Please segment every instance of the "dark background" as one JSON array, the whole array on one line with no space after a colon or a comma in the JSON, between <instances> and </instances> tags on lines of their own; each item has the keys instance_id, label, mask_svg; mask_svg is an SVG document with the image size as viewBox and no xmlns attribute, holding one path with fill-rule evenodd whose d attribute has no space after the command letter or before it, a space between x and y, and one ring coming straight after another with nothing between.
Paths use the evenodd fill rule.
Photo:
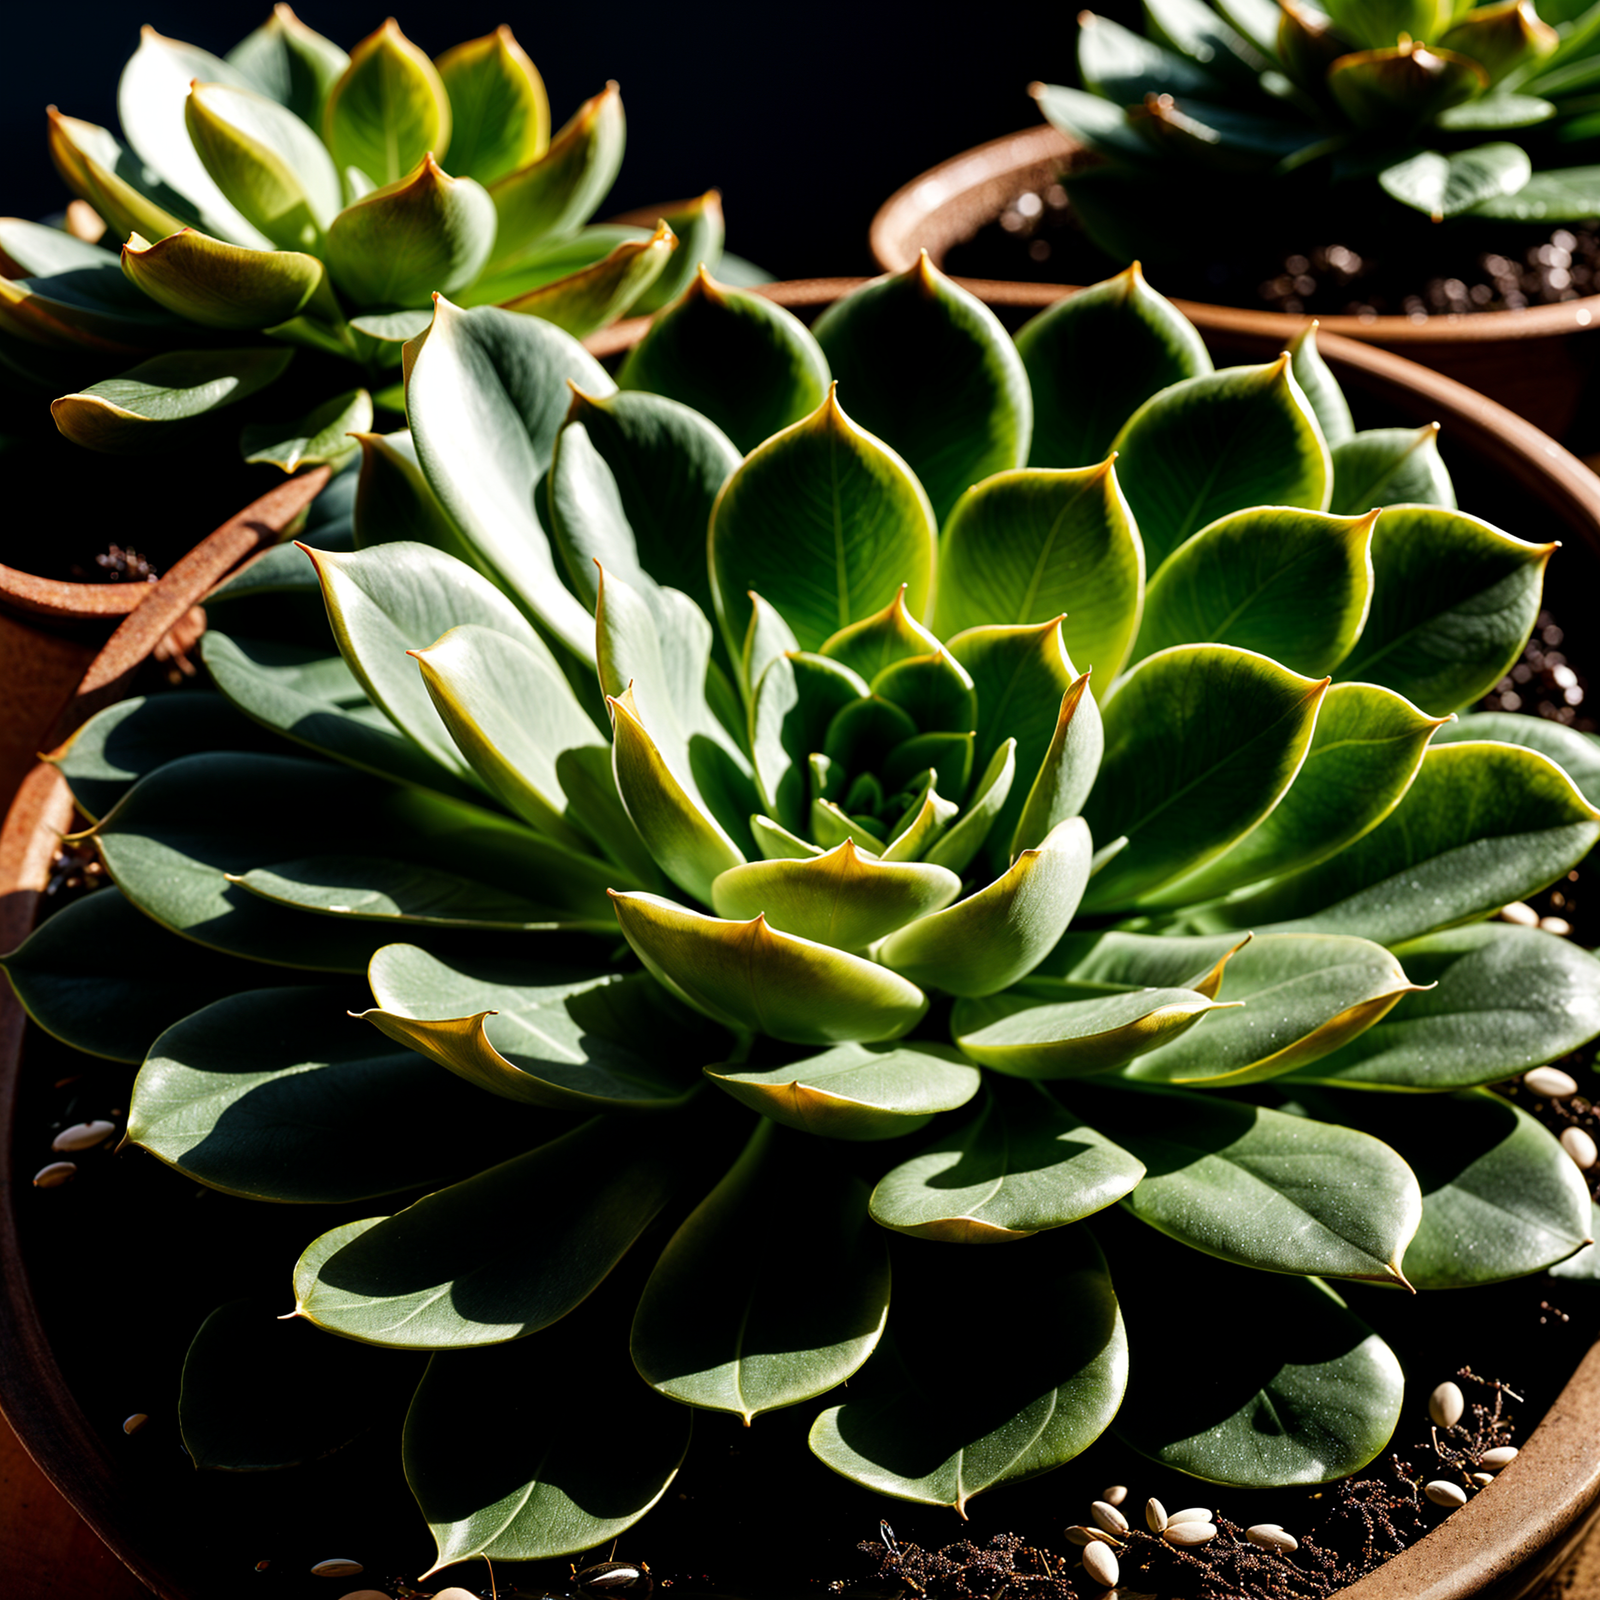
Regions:
<instances>
[{"instance_id":1,"label":"dark background","mask_svg":"<svg viewBox=\"0 0 1600 1600\"><path fill-rule=\"evenodd\" d=\"M1032 79L1071 81L1075 7L1024 0L1000 7L935 7L871 0L824 7L606 4L601 0L436 0L399 9L401 29L431 55L507 22L544 77L557 128L610 77L620 82L630 129L623 173L600 215L720 187L728 220L729 246L783 278L871 272L866 232L876 206L921 171L964 148L1039 121L1025 87ZM5 212L35 218L60 208L66 196L46 153L44 106L116 129L115 89L121 65L136 47L140 24L221 55L268 16L270 0L27 0L2 0L0 115L4 118ZM301 19L348 50L385 19L384 1L304 0Z\"/></svg>"}]
</instances>

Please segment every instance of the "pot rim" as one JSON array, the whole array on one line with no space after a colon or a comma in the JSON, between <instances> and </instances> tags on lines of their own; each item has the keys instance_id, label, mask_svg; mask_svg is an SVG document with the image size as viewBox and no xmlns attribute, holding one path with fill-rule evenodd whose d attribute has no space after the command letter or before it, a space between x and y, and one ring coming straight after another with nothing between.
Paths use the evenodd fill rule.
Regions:
<instances>
[{"instance_id":1,"label":"pot rim","mask_svg":"<svg viewBox=\"0 0 1600 1600\"><path fill-rule=\"evenodd\" d=\"M1333 1600L1468 1600L1469 1596L1522 1595L1557 1566L1600 1511L1600 1438L1592 1419L1600 1410L1600 1346L1594 1344L1515 1459L1497 1478L1494 1497L1479 1495L1370 1575L1339 1591ZM32 1295L13 1199L26 1181L15 1168L13 1123L26 1015L7 982L0 990L0 1276L11 1315L0 1327L0 1406L30 1456L110 1549L163 1600L194 1600L195 1593L131 1539L130 1496L105 1445L89 1425L57 1366ZM1531 424L1465 386L1381 349L1333 336L1318 344L1341 382L1394 397L1395 389L1420 395L1419 409L1449 420L1453 437L1509 474L1577 533L1594 558L1600 559L1600 479ZM71 824L71 794L57 768L43 762L26 777L0 826L0 937L13 949L32 925L58 836ZM754 291L792 310L826 306L866 279L789 280ZM105 704L125 677L128 643L107 658L141 615L136 612L107 646L85 680ZM298 488L306 503L309 476L285 484L232 519L213 539L230 529L265 544L265 502ZM641 336L650 318L617 323L584 342L597 357L620 354ZM1284 338L1276 328L1211 331L1257 343L1270 358ZM191 568L178 617L241 557L237 555L202 582ZM151 589L159 591L186 579L181 562ZM1282 318L1292 336L1308 319ZM1061 285L1052 299L1076 292Z\"/></svg>"},{"instance_id":2,"label":"pot rim","mask_svg":"<svg viewBox=\"0 0 1600 1600\"><path fill-rule=\"evenodd\" d=\"M1057 165L1085 147L1045 123L985 142L949 158L902 185L877 211L868 230L872 258L887 271L904 271L914 263L925 240L930 260L938 267L957 238L949 230L929 229L937 217L986 185L1003 188L1015 183L1026 168ZM1399 315L1319 317L1323 332L1386 345L1470 345L1562 336L1600 328L1600 293L1572 300L1521 309L1470 314L1448 313L1416 319ZM1201 328L1216 327L1288 339L1307 319L1303 316L1174 299L1173 303ZM1025 293L1012 304L1049 304L1048 292L1084 286L1012 283L1008 287Z\"/></svg>"}]
</instances>

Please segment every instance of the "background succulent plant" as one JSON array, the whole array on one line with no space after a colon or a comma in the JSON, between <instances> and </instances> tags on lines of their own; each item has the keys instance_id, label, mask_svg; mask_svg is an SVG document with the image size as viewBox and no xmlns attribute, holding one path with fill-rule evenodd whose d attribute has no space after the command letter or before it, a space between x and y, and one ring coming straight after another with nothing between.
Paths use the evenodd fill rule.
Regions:
<instances>
[{"instance_id":1,"label":"background succulent plant","mask_svg":"<svg viewBox=\"0 0 1600 1600\"><path fill-rule=\"evenodd\" d=\"M716 192L670 206L659 228L584 226L615 180L626 140L621 98L612 82L553 135L541 76L506 27L428 59L390 20L347 55L279 4L268 21L221 58L146 29L122 73L118 101L126 146L105 129L50 110L50 152L64 180L93 211L75 226L121 246L120 258L99 239L12 218L0 223L0 367L25 384L74 387L53 402L56 425L75 442L114 453L173 447L208 416L278 382L294 359L311 363L309 413L251 424L243 440L245 456L285 466L350 458L353 432L371 428L374 402L398 409L400 344L428 323L432 292L543 317L581 336L635 306L651 310L676 295L701 259L716 266L724 230Z\"/></svg>"},{"instance_id":2,"label":"background succulent plant","mask_svg":"<svg viewBox=\"0 0 1600 1600\"><path fill-rule=\"evenodd\" d=\"M1600 12L1561 0L1497 0L1490 4L1412 4L1410 0L1331 0L1323 10L1294 0L1144 0L1145 34L1088 12L1079 15L1078 62L1083 89L1038 84L1033 90L1047 119L1101 157L1105 164L1071 176L1068 187L1092 235L1116 255L1159 259L1191 251L1197 225L1225 252L1268 232L1281 245L1289 228L1316 226L1318 239L1380 240L1414 212L1435 221L1456 217L1496 223L1586 221L1600 214L1600 166L1582 164L1597 148L1592 88L1600 78Z\"/></svg>"},{"instance_id":3,"label":"background succulent plant","mask_svg":"<svg viewBox=\"0 0 1600 1600\"><path fill-rule=\"evenodd\" d=\"M215 596L204 658L219 694L172 694L102 712L61 758L115 885L57 913L4 965L36 1020L82 1050L139 1063L129 1136L199 1182L242 1196L343 1206L293 1267L295 1316L335 1333L295 1367L311 1405L295 1438L238 1375L265 1370L295 1326L225 1306L199 1331L183 1373L184 1440L204 1466L281 1465L337 1447L395 1375L360 1343L430 1353L405 1428L406 1473L446 1562L574 1552L609 1540L663 1494L687 1448L690 1406L755 1416L851 1386L813 1421L811 1449L836 1472L894 1496L948 1506L1071 1459L1108 1427L1166 1465L1226 1484L1321 1482L1370 1461L1393 1429L1403 1381L1395 1356L1324 1280L1457 1287L1537 1271L1588 1238L1588 1193L1546 1130L1484 1087L1600 1032L1600 968L1570 942L1484 918L1567 871L1600 838L1600 815L1553 756L1591 773L1592 746L1564 728L1450 721L1514 661L1534 619L1549 553L1457 511L1431 429L1358 432L1309 335L1272 364L1215 371L1192 328L1132 270L1041 315L1014 342L984 306L923 264L844 299L815 326L700 276L611 377L548 322L441 302L406 363L409 434L366 440L362 473L336 480L302 554L277 550ZM780 429L747 452L671 392L732 395ZM1250 1318L1185 1318L1183 1360L1217 1381L1172 1392L1171 1306L1242 1294ZM431 1190L385 1217L370 1202Z\"/></svg>"}]
</instances>

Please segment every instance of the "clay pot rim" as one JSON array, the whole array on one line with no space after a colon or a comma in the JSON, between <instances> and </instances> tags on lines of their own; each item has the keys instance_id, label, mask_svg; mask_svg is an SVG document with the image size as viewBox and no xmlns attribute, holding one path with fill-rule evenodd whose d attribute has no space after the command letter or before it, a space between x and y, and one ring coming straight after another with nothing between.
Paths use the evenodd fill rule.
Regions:
<instances>
[{"instance_id":1,"label":"clay pot rim","mask_svg":"<svg viewBox=\"0 0 1600 1600\"><path fill-rule=\"evenodd\" d=\"M910 242L928 216L944 204L986 182L998 181L1025 167L1052 160L1063 161L1084 147L1046 123L986 142L949 158L903 185L877 210L868 233L873 259L888 272L906 270L918 257ZM1404 315L1318 317L1321 331L1362 340L1377 340L1386 345L1471 344L1554 337L1600 328L1600 293L1576 299L1518 310L1432 315L1418 321ZM1304 316L1174 299L1174 303L1201 328L1214 326L1285 337L1308 320ZM952 241L928 249L931 261L940 267ZM1035 291L1077 286L1017 283L1010 287ZM1049 302L1024 300L1021 304Z\"/></svg>"},{"instance_id":2,"label":"clay pot rim","mask_svg":"<svg viewBox=\"0 0 1600 1600\"><path fill-rule=\"evenodd\" d=\"M1591 1420L1600 1410L1600 1343L1595 1343L1489 1496L1479 1495L1377 1571L1338 1592L1334 1600L1464 1600L1493 1586L1496 1596L1524 1594L1556 1566L1600 1509L1600 1437ZM0 1396L23 1447L99 1536L149 1588L169 1600L194 1600L130 1535L138 1526L106 1444L89 1425L55 1362L32 1296L12 1195L22 1187L7 1133L14 1114L26 1016L7 985L0 985L0 1273L10 1330L0 1335ZM1331 337L1322 347L1336 373L1375 388L1410 387L1451 418L1459 437L1536 493L1576 529L1594 556L1600 560L1600 480L1539 430L1465 386L1380 349ZM70 795L58 770L43 763L26 778L0 826L0 938L11 948L31 925L57 837L71 818ZM820 308L867 280L820 278L768 285L758 292L791 309ZM600 356L619 354L641 335L650 319L636 318L585 341ZM1266 346L1282 338L1275 328L1242 330ZM111 662L88 676L103 686L114 682ZM1282 318L1295 332L1307 319ZM176 567L160 583L174 584ZM1053 299L1074 292L1062 285Z\"/></svg>"}]
</instances>

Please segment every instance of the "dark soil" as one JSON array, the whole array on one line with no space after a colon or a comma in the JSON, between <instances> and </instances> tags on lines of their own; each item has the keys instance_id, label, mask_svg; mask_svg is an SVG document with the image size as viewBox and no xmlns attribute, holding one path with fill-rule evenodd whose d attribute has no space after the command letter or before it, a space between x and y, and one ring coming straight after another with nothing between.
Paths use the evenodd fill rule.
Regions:
<instances>
[{"instance_id":1,"label":"dark soil","mask_svg":"<svg viewBox=\"0 0 1600 1600\"><path fill-rule=\"evenodd\" d=\"M1586 227L1559 227L1547 233L1526 229L1500 253L1478 249L1445 232L1429 254L1432 270L1424 277L1409 251L1385 253L1358 240L1296 240L1289 248L1232 259L1201 255L1186 262L1147 266L1147 275L1166 296L1290 314L1427 317L1524 308L1576 299L1600 291L1600 232ZM1038 191L1026 189L1013 196L998 219L949 252L944 267L959 276L1028 281L1094 283L1121 267L1085 236L1061 184Z\"/></svg>"}]
</instances>

